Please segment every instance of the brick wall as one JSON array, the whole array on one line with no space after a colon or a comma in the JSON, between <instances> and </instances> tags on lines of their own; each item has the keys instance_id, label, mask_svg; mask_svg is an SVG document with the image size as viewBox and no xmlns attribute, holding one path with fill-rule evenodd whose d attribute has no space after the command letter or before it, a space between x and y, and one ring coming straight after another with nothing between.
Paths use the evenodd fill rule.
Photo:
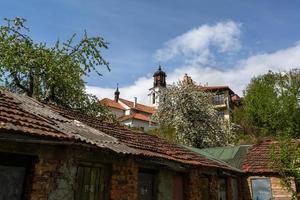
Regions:
<instances>
[{"instance_id":1,"label":"brick wall","mask_svg":"<svg viewBox=\"0 0 300 200\"><path fill-rule=\"evenodd\" d=\"M200 177L198 170L193 170L189 173L188 178L186 184L186 193L185 195L188 200L200 200L201 198L201 190L199 190L200 186L201 186Z\"/></svg>"},{"instance_id":2,"label":"brick wall","mask_svg":"<svg viewBox=\"0 0 300 200\"><path fill-rule=\"evenodd\" d=\"M208 198L211 200L217 200L218 198L218 180L216 175L212 175L206 176L203 175L203 171L199 170L192 170L189 174L189 175L186 182L186 191L185 195L187 199L188 200L205 200Z\"/></svg>"},{"instance_id":3,"label":"brick wall","mask_svg":"<svg viewBox=\"0 0 300 200\"><path fill-rule=\"evenodd\" d=\"M131 162L129 162L125 164L124 163L120 164L113 164L112 169L111 183L110 200L137 200L138 198L138 166Z\"/></svg>"},{"instance_id":4,"label":"brick wall","mask_svg":"<svg viewBox=\"0 0 300 200\"><path fill-rule=\"evenodd\" d=\"M219 186L218 181L218 177L216 175L212 175L211 177L210 175L210 186L209 190L210 200L218 200L218 188Z\"/></svg>"},{"instance_id":5,"label":"brick wall","mask_svg":"<svg viewBox=\"0 0 300 200\"><path fill-rule=\"evenodd\" d=\"M55 179L57 176L57 170L60 165L60 161L40 158L34 163L32 173L32 187L30 197L31 200L47 200L49 194L53 189L55 185Z\"/></svg>"},{"instance_id":6,"label":"brick wall","mask_svg":"<svg viewBox=\"0 0 300 200\"><path fill-rule=\"evenodd\" d=\"M275 177L271 177L271 181L272 189L273 198L277 200L290 200L292 195L292 193L288 191L283 187L282 186L280 180L280 178ZM295 188L295 186L293 183L293 188Z\"/></svg>"}]
</instances>

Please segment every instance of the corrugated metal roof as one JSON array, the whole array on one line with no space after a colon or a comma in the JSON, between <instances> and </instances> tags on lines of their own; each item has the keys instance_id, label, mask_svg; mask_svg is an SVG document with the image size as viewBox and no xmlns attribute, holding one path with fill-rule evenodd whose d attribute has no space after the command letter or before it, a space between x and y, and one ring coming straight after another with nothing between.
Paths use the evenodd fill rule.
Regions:
<instances>
[{"instance_id":1,"label":"corrugated metal roof","mask_svg":"<svg viewBox=\"0 0 300 200\"><path fill-rule=\"evenodd\" d=\"M238 146L233 146L221 147L211 148L201 149L204 151L208 153L214 157L220 160L224 161L232 166L236 167L237 168L242 169L243 161L244 160L249 148L252 146L250 145L240 145Z\"/></svg>"},{"instance_id":2,"label":"corrugated metal roof","mask_svg":"<svg viewBox=\"0 0 300 200\"><path fill-rule=\"evenodd\" d=\"M243 162L248 151L248 149L252 146L250 145L241 145L237 146L228 146L224 147L206 148L202 149L194 148L189 147L191 150L198 153L215 159L221 161L225 162L231 166L238 169L242 169Z\"/></svg>"},{"instance_id":3,"label":"corrugated metal roof","mask_svg":"<svg viewBox=\"0 0 300 200\"><path fill-rule=\"evenodd\" d=\"M184 145L181 145L184 147L194 152L204 156L215 161L226 165L236 171L242 172L241 168L236 167L235 165L231 165L231 164L219 158L214 155L210 154L207 150L206 152L207 149L201 149L188 146Z\"/></svg>"}]
</instances>

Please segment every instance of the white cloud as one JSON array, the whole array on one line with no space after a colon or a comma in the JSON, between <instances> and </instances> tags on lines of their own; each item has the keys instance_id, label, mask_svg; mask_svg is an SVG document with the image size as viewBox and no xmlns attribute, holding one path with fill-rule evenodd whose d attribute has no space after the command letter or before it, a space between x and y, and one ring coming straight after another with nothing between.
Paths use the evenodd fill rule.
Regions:
<instances>
[{"instance_id":1,"label":"white cloud","mask_svg":"<svg viewBox=\"0 0 300 200\"><path fill-rule=\"evenodd\" d=\"M203 25L199 27L193 29L165 43L163 48L156 51L154 55L155 59L160 61L164 61L169 60L177 56L183 56L187 58L186 62L195 62L203 64L211 63L213 59L213 55L211 51L211 47L216 48L219 52L226 53L233 52L239 50L241 46L239 41L240 31L240 24L232 21L226 22L220 22L212 26L207 25Z\"/></svg>"},{"instance_id":2,"label":"white cloud","mask_svg":"<svg viewBox=\"0 0 300 200\"><path fill-rule=\"evenodd\" d=\"M148 77L142 77L138 79L131 85L119 88L120 93L120 97L123 98L134 101L134 97L138 97L138 102L144 103L147 104L148 102L148 94L149 90L152 86L153 82L152 83L152 78ZM86 86L86 91L89 93L96 95L99 99L106 98L113 98L114 96L115 88L103 88L95 86Z\"/></svg>"},{"instance_id":3,"label":"white cloud","mask_svg":"<svg viewBox=\"0 0 300 200\"><path fill-rule=\"evenodd\" d=\"M209 58L213 56L210 49L211 45L215 45L220 52L231 52L240 49L240 43L238 39L240 32L238 24L233 22L228 22L224 23L219 23L214 26L209 26L205 25L190 31L169 41L163 49L157 51L156 55L160 54L166 58L170 59L178 55L183 55L187 61L184 65L175 67L173 71L167 72L167 80L168 84L179 81L186 72L198 83L213 85L227 85L240 95L242 95L242 91L250 81L252 77L268 72L269 70L276 71L283 71L300 66L300 43L296 43L294 46L273 52L256 54L232 64L230 68L224 69L209 67L206 66L214 66L214 60ZM138 97L138 101L147 104L149 88L153 86L152 76L145 76L138 79L131 85L120 88L121 97L133 100L134 97ZM97 95L100 98L108 97L112 98L115 89L87 86L87 92ZM188 62L194 60L201 60L201 62ZM193 36L195 32L195 38Z\"/></svg>"}]
</instances>

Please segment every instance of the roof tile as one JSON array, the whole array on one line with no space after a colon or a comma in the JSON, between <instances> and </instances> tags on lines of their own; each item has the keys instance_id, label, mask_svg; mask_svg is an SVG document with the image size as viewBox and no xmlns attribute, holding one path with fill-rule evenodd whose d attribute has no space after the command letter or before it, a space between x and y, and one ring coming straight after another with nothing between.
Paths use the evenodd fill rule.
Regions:
<instances>
[{"instance_id":1,"label":"roof tile","mask_svg":"<svg viewBox=\"0 0 300 200\"><path fill-rule=\"evenodd\" d=\"M25 135L28 134L38 136L49 137L80 142L96 146L100 148L107 148L119 153L131 154L137 156L174 161L185 164L208 167L220 168L232 171L232 169L226 165L207 158L192 152L178 145L169 142L156 136L151 135L141 132L128 129L127 127L116 124L101 121L97 119L75 111L53 105L45 105L31 98L22 95L18 95L6 92L0 92L0 131L13 134L10 130L17 131Z\"/></svg>"}]
</instances>

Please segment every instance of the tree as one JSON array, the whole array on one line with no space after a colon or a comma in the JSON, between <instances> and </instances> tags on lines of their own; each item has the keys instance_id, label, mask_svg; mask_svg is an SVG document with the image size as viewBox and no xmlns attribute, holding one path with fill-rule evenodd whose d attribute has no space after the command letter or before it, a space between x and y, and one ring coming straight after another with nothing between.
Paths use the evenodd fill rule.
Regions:
<instances>
[{"instance_id":1,"label":"tree","mask_svg":"<svg viewBox=\"0 0 300 200\"><path fill-rule=\"evenodd\" d=\"M300 136L300 69L292 69L286 72L274 72L270 71L266 74L253 78L245 90L242 109L237 111L237 123L244 128L244 132L253 135L256 139L262 137L272 137L275 142L270 152L270 154L274 171L278 172L281 178L283 186L293 193L293 199L296 199L296 193L291 183L295 180L299 182L300 180L300 144L298 139Z\"/></svg>"},{"instance_id":2,"label":"tree","mask_svg":"<svg viewBox=\"0 0 300 200\"><path fill-rule=\"evenodd\" d=\"M295 140L288 136L284 136L286 137L281 137L278 141L280 142L275 143L272 147L270 154L271 154L272 162L272 167L275 169L273 170L278 172L281 178L281 184L289 191L293 194L292 200L293 199L297 200L297 189L293 187L292 183L300 184L300 142L299 140Z\"/></svg>"},{"instance_id":3,"label":"tree","mask_svg":"<svg viewBox=\"0 0 300 200\"><path fill-rule=\"evenodd\" d=\"M178 143L181 141L178 142L176 136L176 132L174 128L172 127L165 127L161 125L159 127L152 129L148 130L147 133L150 134L155 135L159 137L163 138L173 143Z\"/></svg>"},{"instance_id":4,"label":"tree","mask_svg":"<svg viewBox=\"0 0 300 200\"><path fill-rule=\"evenodd\" d=\"M25 25L26 20L22 18L16 18L12 20L5 18L5 24L0 27L0 81L5 88L13 92L24 93L39 100L52 102L64 106L79 110L88 114L105 119L111 116L106 108L97 103L97 98L85 92L85 83L82 78L88 75L89 72L94 71L99 75L102 75L98 70L98 66L103 66L110 71L108 62L101 57L101 49L108 49L107 43L100 37L89 37L85 31L82 38L78 40L75 33L68 41L64 42L57 41L53 46L49 46L43 43L35 43L31 37L27 34L29 30Z\"/></svg>"},{"instance_id":5,"label":"tree","mask_svg":"<svg viewBox=\"0 0 300 200\"><path fill-rule=\"evenodd\" d=\"M282 73L275 73L270 71L269 73L253 78L245 91L243 103L243 111L239 124L243 123L249 125L248 130L255 130L257 136L277 136L290 135L293 137L300 137L300 69L293 69L288 72Z\"/></svg>"},{"instance_id":6,"label":"tree","mask_svg":"<svg viewBox=\"0 0 300 200\"><path fill-rule=\"evenodd\" d=\"M159 104L158 110L154 115L154 121L158 122L161 127L168 127L170 130L175 129L175 141L179 143L201 148L216 146L222 146L228 144L233 135L227 130L222 122L217 115L217 113L212 104L212 94L201 90L195 84L186 84L179 82L179 83L171 85L166 88L161 92L160 97L163 101Z\"/></svg>"}]
</instances>

